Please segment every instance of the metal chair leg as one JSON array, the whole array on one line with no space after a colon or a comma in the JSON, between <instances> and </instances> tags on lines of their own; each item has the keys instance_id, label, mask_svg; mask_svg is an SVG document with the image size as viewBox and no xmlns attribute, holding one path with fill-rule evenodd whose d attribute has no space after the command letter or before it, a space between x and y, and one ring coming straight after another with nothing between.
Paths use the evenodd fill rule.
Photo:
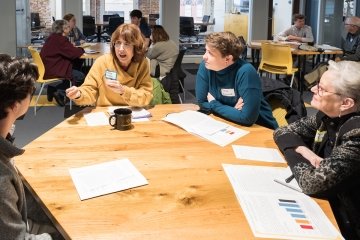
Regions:
<instances>
[{"instance_id":1,"label":"metal chair leg","mask_svg":"<svg viewBox=\"0 0 360 240\"><path fill-rule=\"evenodd\" d=\"M41 95L43 89L45 85L46 84L42 83L41 86L38 96L37 96L34 108L34 114L36 117L36 114L37 104Z\"/></svg>"}]
</instances>

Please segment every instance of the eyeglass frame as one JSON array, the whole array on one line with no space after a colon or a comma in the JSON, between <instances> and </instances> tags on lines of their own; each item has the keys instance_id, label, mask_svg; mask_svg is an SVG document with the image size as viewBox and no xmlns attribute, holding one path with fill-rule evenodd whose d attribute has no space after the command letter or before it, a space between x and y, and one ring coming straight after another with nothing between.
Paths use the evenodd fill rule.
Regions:
<instances>
[{"instance_id":1,"label":"eyeglass frame","mask_svg":"<svg viewBox=\"0 0 360 240\"><path fill-rule=\"evenodd\" d=\"M346 23L343 25L347 26L360 28L360 26L359 26L355 24L352 24Z\"/></svg>"},{"instance_id":2,"label":"eyeglass frame","mask_svg":"<svg viewBox=\"0 0 360 240\"><path fill-rule=\"evenodd\" d=\"M324 93L335 94L341 96L342 96L342 94L334 92L332 92L328 91L320 86L320 81L317 81L317 84L315 85L317 89L317 94L321 97L325 96L324 95ZM321 92L321 94L319 93ZM321 88L321 91L320 90Z\"/></svg>"},{"instance_id":3,"label":"eyeglass frame","mask_svg":"<svg viewBox=\"0 0 360 240\"><path fill-rule=\"evenodd\" d=\"M126 42L122 42L118 40L113 43L114 48L119 49L121 46L125 49L131 49L129 48L134 47L134 45Z\"/></svg>"}]
</instances>

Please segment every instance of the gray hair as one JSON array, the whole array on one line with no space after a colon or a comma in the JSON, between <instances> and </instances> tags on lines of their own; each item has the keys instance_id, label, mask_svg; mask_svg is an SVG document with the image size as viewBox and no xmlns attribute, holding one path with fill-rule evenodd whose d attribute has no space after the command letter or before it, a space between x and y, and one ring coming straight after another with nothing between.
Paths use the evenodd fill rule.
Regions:
<instances>
[{"instance_id":1,"label":"gray hair","mask_svg":"<svg viewBox=\"0 0 360 240\"><path fill-rule=\"evenodd\" d=\"M64 26L68 25L68 21L64 20L57 20L53 22L52 27L52 33L63 33L64 31Z\"/></svg>"},{"instance_id":2,"label":"gray hair","mask_svg":"<svg viewBox=\"0 0 360 240\"><path fill-rule=\"evenodd\" d=\"M328 70L332 72L336 75L337 79L332 84L338 94L352 98L355 102L356 107L358 112L360 108L360 102L359 104L360 96L360 62L350 61L338 61L340 62L329 61L329 65Z\"/></svg>"},{"instance_id":3,"label":"gray hair","mask_svg":"<svg viewBox=\"0 0 360 240\"><path fill-rule=\"evenodd\" d=\"M352 16L351 17L347 17L345 21L346 24L352 24L357 26L360 27L360 17Z\"/></svg>"}]
</instances>

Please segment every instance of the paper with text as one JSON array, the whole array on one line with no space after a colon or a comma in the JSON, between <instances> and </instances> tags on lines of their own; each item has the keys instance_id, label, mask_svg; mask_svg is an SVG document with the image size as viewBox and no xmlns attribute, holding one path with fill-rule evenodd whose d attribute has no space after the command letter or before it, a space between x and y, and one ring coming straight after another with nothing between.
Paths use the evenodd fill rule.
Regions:
<instances>
[{"instance_id":1,"label":"paper with text","mask_svg":"<svg viewBox=\"0 0 360 240\"><path fill-rule=\"evenodd\" d=\"M135 167L128 159L121 159L112 161L84 167L76 168L69 169L70 174L81 200L83 200L103 195L136 187L141 186L148 184L148 182L146 179Z\"/></svg>"},{"instance_id":2,"label":"paper with text","mask_svg":"<svg viewBox=\"0 0 360 240\"><path fill-rule=\"evenodd\" d=\"M86 121L89 126L100 126L109 125L109 119L104 112L96 112L92 113L84 114L84 117Z\"/></svg>"},{"instance_id":3,"label":"paper with text","mask_svg":"<svg viewBox=\"0 0 360 240\"><path fill-rule=\"evenodd\" d=\"M274 182L273 179L278 176L284 177L289 173L284 172L285 168L273 167L246 166L238 165L223 164L223 167L230 181L236 196L246 217L255 237L278 239L339 239L343 239L341 235L332 224L315 201L306 195L282 186Z\"/></svg>"},{"instance_id":4,"label":"paper with text","mask_svg":"<svg viewBox=\"0 0 360 240\"><path fill-rule=\"evenodd\" d=\"M171 113L166 116L163 120L169 122L178 126L190 133L198 136L216 144L221 146L225 146L250 132L237 128L230 125L224 122L218 121L207 115L199 112L190 110L187 110L182 112L176 113Z\"/></svg>"},{"instance_id":5,"label":"paper with text","mask_svg":"<svg viewBox=\"0 0 360 240\"><path fill-rule=\"evenodd\" d=\"M112 107L108 107L108 113L112 115L114 114L114 110L120 108L130 108L132 111L132 121L135 121L135 119L139 119L142 118L142 119L146 118L147 120L152 116L150 112L143 108L139 108L124 106L110 106ZM146 121L144 120L139 120L142 121Z\"/></svg>"},{"instance_id":6,"label":"paper with text","mask_svg":"<svg viewBox=\"0 0 360 240\"><path fill-rule=\"evenodd\" d=\"M236 145L232 145L236 158L241 159L260 161L271 162L277 162L284 163L286 162L281 154L278 150L274 148L256 147L246 146Z\"/></svg>"}]
</instances>

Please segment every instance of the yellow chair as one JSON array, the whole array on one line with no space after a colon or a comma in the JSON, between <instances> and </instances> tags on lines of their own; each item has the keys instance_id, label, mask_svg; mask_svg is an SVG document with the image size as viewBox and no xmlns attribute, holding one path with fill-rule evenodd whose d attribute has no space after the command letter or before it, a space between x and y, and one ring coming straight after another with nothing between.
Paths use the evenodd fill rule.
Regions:
<instances>
[{"instance_id":1,"label":"yellow chair","mask_svg":"<svg viewBox=\"0 0 360 240\"><path fill-rule=\"evenodd\" d=\"M45 71L45 68L42 60L38 51L34 48L30 46L29 45L28 49L32 56L33 62L37 65L39 74L39 77L36 82L40 84L41 85L40 90L36 99L34 107L34 113L36 116L37 105L42 92L46 84L47 84L58 81L63 80L63 78L59 78L43 79Z\"/></svg>"},{"instance_id":2,"label":"yellow chair","mask_svg":"<svg viewBox=\"0 0 360 240\"><path fill-rule=\"evenodd\" d=\"M286 45L267 43L261 43L261 55L262 55L260 64L257 72L263 71L274 74L281 74L292 75L290 86L292 88L295 73L299 70L293 67L293 62L291 50L290 46Z\"/></svg>"},{"instance_id":3,"label":"yellow chair","mask_svg":"<svg viewBox=\"0 0 360 240\"><path fill-rule=\"evenodd\" d=\"M280 127L288 125L288 123L285 117L287 113L286 109L284 107L281 103L281 101L275 98L273 98L269 100L268 101L272 109L272 113L279 126Z\"/></svg>"}]
</instances>

